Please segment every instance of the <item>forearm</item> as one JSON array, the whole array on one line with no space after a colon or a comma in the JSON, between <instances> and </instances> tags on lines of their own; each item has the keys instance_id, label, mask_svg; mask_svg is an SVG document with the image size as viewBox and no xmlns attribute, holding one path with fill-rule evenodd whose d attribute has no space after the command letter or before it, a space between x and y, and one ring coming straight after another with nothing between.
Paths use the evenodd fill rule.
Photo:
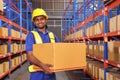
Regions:
<instances>
[{"instance_id":1,"label":"forearm","mask_svg":"<svg viewBox=\"0 0 120 80\"><path fill-rule=\"evenodd\" d=\"M28 62L29 60L32 64L37 65L37 66L42 68L43 63L40 61L35 57L34 56L32 53L32 51L28 52L27 56L28 58Z\"/></svg>"}]
</instances>

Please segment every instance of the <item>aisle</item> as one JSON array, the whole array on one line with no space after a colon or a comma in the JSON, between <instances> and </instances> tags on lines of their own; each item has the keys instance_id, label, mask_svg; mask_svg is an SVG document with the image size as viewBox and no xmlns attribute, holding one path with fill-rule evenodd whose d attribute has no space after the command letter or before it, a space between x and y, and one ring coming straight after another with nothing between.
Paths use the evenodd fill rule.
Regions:
<instances>
[{"instance_id":1,"label":"aisle","mask_svg":"<svg viewBox=\"0 0 120 80\"><path fill-rule=\"evenodd\" d=\"M74 71L69 71L57 72L56 75L57 80L92 80L92 79L85 75L84 75L82 70L78 70ZM11 74L10 78L2 79L3 80L29 80L29 75L30 75L27 69L28 65L27 61L23 66L17 69Z\"/></svg>"},{"instance_id":2,"label":"aisle","mask_svg":"<svg viewBox=\"0 0 120 80\"><path fill-rule=\"evenodd\" d=\"M13 72L12 73L10 77L11 78L7 78L3 80L29 80L29 75L30 75L27 69L28 65L27 61L26 63L23 64L23 66L18 68Z\"/></svg>"},{"instance_id":3,"label":"aisle","mask_svg":"<svg viewBox=\"0 0 120 80\"><path fill-rule=\"evenodd\" d=\"M27 69L28 65L28 63L25 63L22 67L17 69L11 74L10 78L1 79L4 80L29 80L29 75L30 75ZM56 74L57 80L69 80L67 74L66 76L66 72L57 72Z\"/></svg>"}]
</instances>

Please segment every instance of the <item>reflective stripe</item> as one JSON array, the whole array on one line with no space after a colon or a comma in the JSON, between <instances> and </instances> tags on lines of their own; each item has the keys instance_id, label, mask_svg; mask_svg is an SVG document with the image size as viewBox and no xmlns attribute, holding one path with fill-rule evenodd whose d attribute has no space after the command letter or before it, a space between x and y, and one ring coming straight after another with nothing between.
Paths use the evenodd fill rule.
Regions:
<instances>
[{"instance_id":1,"label":"reflective stripe","mask_svg":"<svg viewBox=\"0 0 120 80\"><path fill-rule=\"evenodd\" d=\"M50 40L51 43L55 43L55 41L54 34L51 32L49 32L49 36Z\"/></svg>"},{"instance_id":2,"label":"reflective stripe","mask_svg":"<svg viewBox=\"0 0 120 80\"><path fill-rule=\"evenodd\" d=\"M41 37L37 31L30 31L33 33L35 40L36 43L38 44L42 44L43 42Z\"/></svg>"},{"instance_id":3,"label":"reflective stripe","mask_svg":"<svg viewBox=\"0 0 120 80\"><path fill-rule=\"evenodd\" d=\"M28 68L29 72L32 72L43 71L42 69L34 65L30 65Z\"/></svg>"},{"instance_id":4,"label":"reflective stripe","mask_svg":"<svg viewBox=\"0 0 120 80\"><path fill-rule=\"evenodd\" d=\"M43 42L41 37L37 31L30 31L33 33L35 40L36 44L42 44ZM42 71L42 69L34 65L30 65L28 68L29 72L33 72ZM50 40L51 43L55 43L55 38L53 33L51 32L49 32L49 35L48 33Z\"/></svg>"}]
</instances>

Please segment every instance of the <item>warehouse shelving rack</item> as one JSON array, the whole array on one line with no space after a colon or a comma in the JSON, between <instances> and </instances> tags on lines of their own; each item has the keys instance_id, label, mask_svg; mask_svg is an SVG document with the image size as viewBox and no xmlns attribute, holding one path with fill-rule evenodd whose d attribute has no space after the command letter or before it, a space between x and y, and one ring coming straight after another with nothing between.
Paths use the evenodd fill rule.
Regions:
<instances>
[{"instance_id":1,"label":"warehouse shelving rack","mask_svg":"<svg viewBox=\"0 0 120 80\"><path fill-rule=\"evenodd\" d=\"M115 13L116 17L119 13L120 15L120 9L119 4L120 6L120 1L118 0L108 0L108 2L104 3L104 0L97 0L97 3L96 0L83 0L83 5L79 7L79 6L76 5L78 5L77 0L73 0L73 1L71 0L67 5L67 7L64 12L63 19L63 33L62 38L64 42L84 42L86 43L90 41L90 42L93 41L93 42L99 40L103 41L104 45L104 58L99 57L94 55L87 54L87 57L100 61L104 63L104 80L106 80L106 73L108 70L108 66L109 64L115 67L116 67L120 68L120 63L119 63L112 61L108 60L108 41L112 39L117 40L119 41L120 35L120 30L115 31L111 32L108 31L108 22L111 17L112 17L112 13ZM95 24L96 20L98 22L103 21L104 23L104 31L103 33L92 36L87 36L86 31L87 28ZM70 37L66 39L66 37L80 30L81 30L82 30L82 36L77 38L73 38L77 35L73 35L75 36L71 38ZM71 14L69 14L70 9L69 6L72 5L74 6L74 8L70 11L73 11L73 13ZM93 80L99 80L93 76L91 76L95 79ZM70 20L73 23L75 24L70 24ZM71 17L72 14L72 17L75 17L73 18L71 18ZM115 8L115 10L111 10L113 9ZM76 8L75 6L77 6Z\"/></svg>"},{"instance_id":2,"label":"warehouse shelving rack","mask_svg":"<svg viewBox=\"0 0 120 80\"><path fill-rule=\"evenodd\" d=\"M30 31L27 31L32 29L32 27L28 27L32 25L32 22L28 21L31 20L31 16L30 18L32 10L31 6L32 6L31 2L27 0L3 0L5 4L5 6L3 7L7 8L3 10L5 11L1 13L4 15L0 15L0 26L3 26L8 28L8 36L0 36L0 41L7 41L8 47L8 51L6 52L9 52L3 55L0 55L0 60L2 60L6 58L8 60L9 64L8 69L9 69L8 71L3 73L4 74L0 74L0 79L1 79L8 75L10 76L11 72L14 70L18 67L22 66L23 63L27 61L25 60L26 61L22 61L22 57L21 55L25 53L25 50L22 50L22 44L25 43L25 39L23 38L22 37L22 33L28 34L27 33ZM12 41L17 42L19 42L21 46L20 48L21 50L14 53L13 54L10 50L11 46L10 46ZM20 56L20 59L21 63L11 68L10 65L12 64L10 64L12 56L14 56L15 55ZM16 30L20 32L20 36L19 38L13 37L11 37L11 29L12 29Z\"/></svg>"}]
</instances>

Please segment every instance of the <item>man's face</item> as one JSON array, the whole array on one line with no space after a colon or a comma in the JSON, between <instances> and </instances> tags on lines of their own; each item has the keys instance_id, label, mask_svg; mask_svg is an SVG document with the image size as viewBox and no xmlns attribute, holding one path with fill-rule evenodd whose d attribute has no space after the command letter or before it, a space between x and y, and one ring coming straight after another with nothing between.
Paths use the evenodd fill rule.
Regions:
<instances>
[{"instance_id":1,"label":"man's face","mask_svg":"<svg viewBox=\"0 0 120 80\"><path fill-rule=\"evenodd\" d=\"M35 16L34 22L35 26L40 29L42 29L46 27L45 24L46 26L46 21L47 21L45 17L43 16L37 16L36 18Z\"/></svg>"}]
</instances>

